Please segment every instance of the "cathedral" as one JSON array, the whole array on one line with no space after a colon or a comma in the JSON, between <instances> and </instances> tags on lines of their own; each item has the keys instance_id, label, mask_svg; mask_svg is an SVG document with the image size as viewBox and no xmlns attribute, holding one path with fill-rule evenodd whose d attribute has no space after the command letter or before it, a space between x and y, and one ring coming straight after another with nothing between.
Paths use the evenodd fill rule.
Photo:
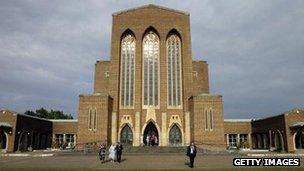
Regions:
<instances>
[{"instance_id":1,"label":"cathedral","mask_svg":"<svg viewBox=\"0 0 304 171\"><path fill-rule=\"evenodd\" d=\"M37 149L58 148L80 150L87 145L105 143L109 144L119 142L128 146L167 146L171 147L188 145L192 141L200 148L219 151L230 149L240 150L245 149L294 152L301 152L304 148L304 110L300 108L293 109L289 111L269 117L257 119L223 119L223 99L221 95L211 94L209 90L209 80L208 65L206 61L194 61L192 56L191 47L190 18L189 13L155 5L147 5L118 12L112 15L111 55L108 61L99 60L95 64L94 93L79 96L79 106L78 119L68 120L50 120L31 116L4 109L0 110L0 152L29 151Z\"/></svg>"},{"instance_id":2,"label":"cathedral","mask_svg":"<svg viewBox=\"0 0 304 171\"><path fill-rule=\"evenodd\" d=\"M110 143L120 142L126 144L136 146L145 145L174 146L186 145L193 141L198 144L220 148L225 146L223 122L224 124L222 95L209 94L208 65L206 61L193 61L191 47L190 17L188 13L154 5L148 5L140 7L118 12L113 14L111 44L111 55L109 61L96 61L95 68L94 93L89 95L80 95L79 104L79 113L77 138L78 142L101 141L106 141Z\"/></svg>"}]
</instances>

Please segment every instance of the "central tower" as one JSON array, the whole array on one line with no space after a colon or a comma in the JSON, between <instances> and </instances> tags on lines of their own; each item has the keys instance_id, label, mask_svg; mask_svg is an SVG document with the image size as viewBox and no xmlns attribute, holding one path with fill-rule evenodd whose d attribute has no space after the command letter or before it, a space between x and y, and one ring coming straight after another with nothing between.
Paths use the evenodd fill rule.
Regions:
<instances>
[{"instance_id":1,"label":"central tower","mask_svg":"<svg viewBox=\"0 0 304 171\"><path fill-rule=\"evenodd\" d=\"M191 42L189 14L187 13L153 5L145 6L115 13L113 15L111 57L110 80L110 96L113 97L113 111L117 116L117 131L112 131L119 133L127 124L133 132L133 144L138 145L146 141L147 132L146 127L153 125L155 129L150 131L158 135L159 145L168 145L169 139L170 126L176 125L180 134L181 139L176 141L181 144L185 143L184 135L185 119L184 115L188 110L188 99L192 94L192 63L190 43ZM122 141L119 134L113 137L112 141ZM98 87L96 87L95 92L98 92Z\"/></svg>"},{"instance_id":2,"label":"central tower","mask_svg":"<svg viewBox=\"0 0 304 171\"><path fill-rule=\"evenodd\" d=\"M205 125L198 123L208 121L210 126L214 124L213 133L217 133L217 126L223 127L222 122L214 123L218 118L223 120L222 115L221 96L213 96L209 95L208 66L205 61L192 61L191 48L190 17L188 13L154 5L148 5L119 12L113 14L111 44L111 54L110 61L98 61L95 65L95 74L94 95L80 96L79 120L90 125L86 131L79 123L80 134L84 132L93 138L90 140L99 141L106 140L113 143L119 141L123 143L136 146L145 145L175 146L188 144L197 137L202 136L205 130ZM205 116L204 111L208 111L208 118L204 121ZM223 137L223 131L219 127L220 137ZM194 128L203 130L195 134ZM194 106L200 101L201 106Z\"/></svg>"}]
</instances>

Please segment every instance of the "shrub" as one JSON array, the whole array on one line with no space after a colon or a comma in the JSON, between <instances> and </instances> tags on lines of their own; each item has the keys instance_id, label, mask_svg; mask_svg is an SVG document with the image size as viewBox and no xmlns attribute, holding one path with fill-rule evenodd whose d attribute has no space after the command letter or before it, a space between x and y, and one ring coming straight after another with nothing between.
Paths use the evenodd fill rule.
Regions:
<instances>
[{"instance_id":1,"label":"shrub","mask_svg":"<svg viewBox=\"0 0 304 171\"><path fill-rule=\"evenodd\" d=\"M247 141L243 141L245 142L240 142L238 148L250 148L249 142Z\"/></svg>"}]
</instances>

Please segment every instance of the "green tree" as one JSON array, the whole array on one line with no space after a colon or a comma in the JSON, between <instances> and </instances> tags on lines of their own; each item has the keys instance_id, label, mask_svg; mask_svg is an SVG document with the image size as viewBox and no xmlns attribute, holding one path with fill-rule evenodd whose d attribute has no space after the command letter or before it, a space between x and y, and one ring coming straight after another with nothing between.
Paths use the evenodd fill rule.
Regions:
<instances>
[{"instance_id":1,"label":"green tree","mask_svg":"<svg viewBox=\"0 0 304 171\"><path fill-rule=\"evenodd\" d=\"M24 113L24 114L32 116L36 116L36 113L32 111L29 110Z\"/></svg>"},{"instance_id":2,"label":"green tree","mask_svg":"<svg viewBox=\"0 0 304 171\"><path fill-rule=\"evenodd\" d=\"M36 113L37 117L51 119L49 118L48 117L49 113L46 109L42 108L41 108L37 110L36 109Z\"/></svg>"},{"instance_id":3,"label":"green tree","mask_svg":"<svg viewBox=\"0 0 304 171\"><path fill-rule=\"evenodd\" d=\"M34 112L30 110L26 111L24 114L32 116L34 116L47 119L73 119L73 116L70 114L64 114L63 111L55 110L51 110L49 111L43 108L39 108L41 109L37 109L36 112Z\"/></svg>"}]
</instances>

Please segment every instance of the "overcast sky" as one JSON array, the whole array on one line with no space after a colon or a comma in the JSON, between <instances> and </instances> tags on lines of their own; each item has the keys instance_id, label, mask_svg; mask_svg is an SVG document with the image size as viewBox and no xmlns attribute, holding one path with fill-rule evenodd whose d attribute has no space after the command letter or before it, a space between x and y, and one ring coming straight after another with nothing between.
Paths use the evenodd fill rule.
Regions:
<instances>
[{"instance_id":1,"label":"overcast sky","mask_svg":"<svg viewBox=\"0 0 304 171\"><path fill-rule=\"evenodd\" d=\"M23 113L26 109L34 110L41 107L62 110L77 117L78 109L78 95L93 93L94 61L109 59L112 13L118 11L151 3L189 12L191 20L192 48L193 59L208 60L211 92L215 94L222 94L224 101L224 110L225 118L258 118L282 113L293 108L304 108L304 0L297 0L266 0L256 0L178 1L101 1L51 0L45 1L15 0L0 0L0 107L14 110Z\"/></svg>"}]
</instances>

